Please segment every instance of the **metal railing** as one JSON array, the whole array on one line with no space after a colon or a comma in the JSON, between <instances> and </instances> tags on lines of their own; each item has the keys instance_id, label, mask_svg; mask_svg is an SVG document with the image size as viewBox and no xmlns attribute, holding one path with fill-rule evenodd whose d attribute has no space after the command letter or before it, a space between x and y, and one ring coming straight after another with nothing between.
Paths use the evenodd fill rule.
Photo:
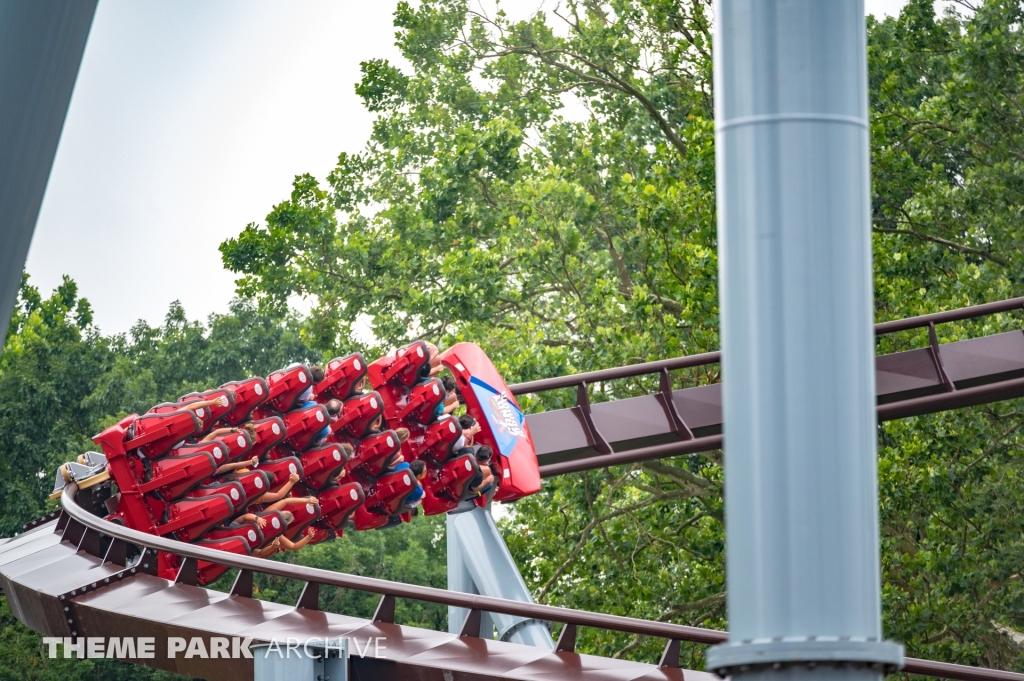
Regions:
<instances>
[{"instance_id":1,"label":"metal railing","mask_svg":"<svg viewBox=\"0 0 1024 681\"><path fill-rule=\"evenodd\" d=\"M179 578L190 571L189 561L204 561L241 570L231 593L242 595L236 591L240 583L251 585L253 572L302 581L309 585L333 586L382 595L373 622L393 623L395 597L470 609L461 636L479 630L479 617L481 612L493 612L565 624L570 636L563 632L556 651L573 652L576 627L581 626L666 639L667 643L660 665L678 666L679 642L718 644L728 641L728 632L702 628L508 600L388 581L228 553L136 531L102 519L81 508L74 499L78 487L72 482L62 491L61 506L68 519L64 531L66 536L70 523L77 523L84 529L77 543L80 548L100 554L100 535L106 535L113 541L171 553L186 559L179 572ZM963 681L1024 681L1024 674L907 657L902 672ZM107 555L113 554L125 555L117 551L108 551ZM300 598L300 604L309 603L308 599Z\"/></svg>"},{"instance_id":2,"label":"metal railing","mask_svg":"<svg viewBox=\"0 0 1024 681\"><path fill-rule=\"evenodd\" d=\"M718 449L723 446L722 434L695 437L675 411L669 371L721 363L721 351L700 354L518 383L508 387L511 393L519 395L569 388L577 388L577 406L596 443L597 455L540 466L541 476L548 477L575 472ZM616 380L660 374L659 393L663 404L673 415L679 437L678 441L617 452L600 437L600 431L590 415L589 384ZM1024 390L1024 379L1013 379L1007 381L907 399L878 406L878 421L893 420L926 412L968 407L1017 396ZM1024 296L1011 299L875 324L874 331L877 336L919 328L928 328L931 350L938 356L939 345L935 331L935 325L1024 309Z\"/></svg>"}]
</instances>

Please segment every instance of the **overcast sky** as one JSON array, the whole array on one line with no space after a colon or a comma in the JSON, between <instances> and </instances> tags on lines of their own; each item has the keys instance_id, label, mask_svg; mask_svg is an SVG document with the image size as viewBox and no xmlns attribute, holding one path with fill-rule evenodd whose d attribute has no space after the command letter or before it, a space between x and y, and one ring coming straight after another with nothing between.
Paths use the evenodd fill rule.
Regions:
<instances>
[{"instance_id":1,"label":"overcast sky","mask_svg":"<svg viewBox=\"0 0 1024 681\"><path fill-rule=\"evenodd\" d=\"M258 0L100 0L26 266L34 283L47 293L68 273L93 304L96 322L104 333L124 332L139 318L159 324L172 300L181 300L190 319L225 310L233 292L233 276L222 268L217 245L251 222L261 222L273 205L287 198L294 175L308 172L323 179L341 151L358 152L370 132L372 119L353 92L361 61L376 58L398 59L391 17L398 0ZM866 10L877 15L897 13L905 0L866 0ZM515 14L541 6L540 0L515 0Z\"/></svg>"}]
</instances>

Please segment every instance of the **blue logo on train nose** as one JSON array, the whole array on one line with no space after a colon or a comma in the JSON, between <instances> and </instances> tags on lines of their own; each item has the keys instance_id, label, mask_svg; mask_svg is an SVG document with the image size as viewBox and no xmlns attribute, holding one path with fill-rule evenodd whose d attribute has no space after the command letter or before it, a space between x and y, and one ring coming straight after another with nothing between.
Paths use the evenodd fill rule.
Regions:
<instances>
[{"instance_id":1,"label":"blue logo on train nose","mask_svg":"<svg viewBox=\"0 0 1024 681\"><path fill-rule=\"evenodd\" d=\"M470 377L470 385L482 408L501 454L507 457L511 454L519 439L524 433L523 425L525 416L506 395L476 377Z\"/></svg>"}]
</instances>

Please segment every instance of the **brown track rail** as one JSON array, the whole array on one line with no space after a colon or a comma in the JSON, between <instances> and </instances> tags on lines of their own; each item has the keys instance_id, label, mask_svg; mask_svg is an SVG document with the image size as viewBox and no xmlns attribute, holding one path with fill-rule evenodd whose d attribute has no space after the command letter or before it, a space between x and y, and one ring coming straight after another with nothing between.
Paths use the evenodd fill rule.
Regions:
<instances>
[{"instance_id":1,"label":"brown track rail","mask_svg":"<svg viewBox=\"0 0 1024 681\"><path fill-rule=\"evenodd\" d=\"M73 483L61 496L62 514L52 525L59 538L45 531L47 524L13 541L15 546L0 545L0 580L18 618L42 632L58 636L112 636L143 635L156 629L172 635L236 635L243 614L282 606L252 600L252 574L261 573L305 582L305 589L294 611L302 616L269 620L270 625L280 621L278 637L297 636L304 630L295 621L310 623L309 635L324 635L324 617L348 621L349 629L393 636L398 642L389 642L402 656L404 644L435 637L438 648L464 647L464 662L449 650L439 655L444 667L430 667L422 652L405 659L375 666L373 660L354 660L361 679L447 679L446 668L497 679L532 679L541 670L522 671L532 665L544 667L550 678L585 678L585 673L598 672L603 678L683 680L683 670L678 669L679 642L714 644L727 641L728 632L507 600L398 583L221 552L132 530L96 517L76 504ZM476 638L468 633L458 636L393 625L395 597L471 609L467 623L483 612L494 612L567 624L573 629L584 626L668 639L659 667L647 666L651 673L642 673L644 665L575 654L569 641L553 652ZM379 594L382 598L372 622L316 612L320 584ZM1024 674L909 658L902 671L961 681L1024 681ZM190 585L198 559L241 569L230 595L218 594ZM176 671L214 678L252 678L251 661L205 659L197 662L198 667L172 667ZM169 551L187 559L175 585L149 574L156 550ZM34 578L50 585L45 570L62 574L63 586L26 592ZM124 564L125 547L129 544L145 549L135 565ZM173 606L146 607L146 598L164 597L173 590ZM118 604L129 611L104 618L104 607ZM269 640L274 632L264 621L256 640ZM686 670L686 679L709 681L710 675ZM501 670L515 656L523 668ZM181 611L193 616L190 623L181 619ZM523 651L533 651L533 660L525 660ZM159 658L148 663L161 667ZM132 580L144 580L133 589ZM109 547L101 549L105 537Z\"/></svg>"},{"instance_id":2,"label":"brown track rail","mask_svg":"<svg viewBox=\"0 0 1024 681\"><path fill-rule=\"evenodd\" d=\"M570 388L577 389L576 407L527 415L527 421L536 447L543 477L722 448L721 383L672 391L670 371L715 365L722 360L718 351L510 385L511 393L518 395ZM927 329L929 346L876 357L876 380L879 422L989 403L1024 396L1024 331L1018 330L949 343L938 343L936 325L1024 309L1024 297L876 324L876 336L914 329ZM597 383L659 374L659 391L654 394L592 404L588 387Z\"/></svg>"}]
</instances>

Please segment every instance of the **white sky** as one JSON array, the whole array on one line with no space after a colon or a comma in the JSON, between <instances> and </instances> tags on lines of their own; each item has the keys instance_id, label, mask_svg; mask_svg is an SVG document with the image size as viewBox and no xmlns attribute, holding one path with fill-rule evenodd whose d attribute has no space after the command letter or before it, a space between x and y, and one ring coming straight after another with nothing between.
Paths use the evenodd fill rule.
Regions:
<instances>
[{"instance_id":1,"label":"white sky","mask_svg":"<svg viewBox=\"0 0 1024 681\"><path fill-rule=\"evenodd\" d=\"M32 281L46 294L68 273L93 305L97 324L105 334L126 331L139 317L159 324L172 300L181 300L190 319L225 310L234 290L233 275L222 268L217 245L251 222L262 222L273 205L287 198L294 175L308 172L325 178L341 151L358 152L371 131L372 119L352 89L359 78L359 62L374 58L398 59L391 17L398 0L148 0L100 0L27 262ZM906 0L865 0L868 14L895 14ZM516 15L541 7L541 0L513 0Z\"/></svg>"}]
</instances>

